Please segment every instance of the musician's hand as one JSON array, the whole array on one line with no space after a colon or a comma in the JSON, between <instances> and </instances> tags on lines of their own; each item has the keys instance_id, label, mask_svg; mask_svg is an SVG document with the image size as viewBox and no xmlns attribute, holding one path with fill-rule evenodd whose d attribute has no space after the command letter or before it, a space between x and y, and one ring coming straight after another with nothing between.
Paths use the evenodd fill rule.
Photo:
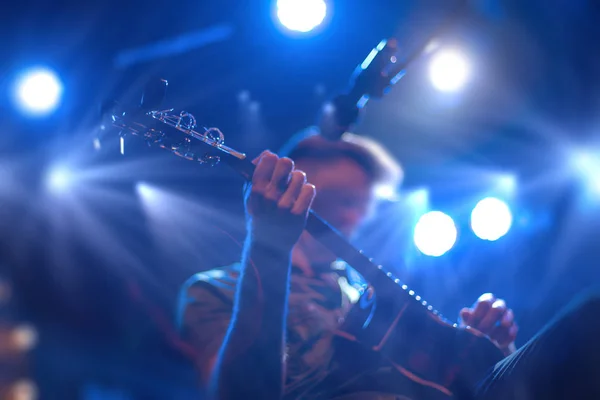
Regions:
<instances>
[{"instance_id":1,"label":"musician's hand","mask_svg":"<svg viewBox=\"0 0 600 400\"><path fill-rule=\"evenodd\" d=\"M305 226L307 215L315 196L315 186L307 183L305 173L294 169L294 162L288 158L280 158L275 154L265 150L254 162L256 166L252 179L251 188L247 195L246 209L248 214L251 233L254 240L264 241L266 244L290 249L294 246Z\"/></svg>"},{"instance_id":2,"label":"musician's hand","mask_svg":"<svg viewBox=\"0 0 600 400\"><path fill-rule=\"evenodd\" d=\"M460 322L461 326L469 326L489 336L492 341L502 350L507 354L514 352L515 348L514 342L518 331L518 327L514 319L513 311L507 307L505 301L497 298L492 293L486 293L479 297L479 298L471 308L463 308L460 312Z\"/></svg>"}]
</instances>

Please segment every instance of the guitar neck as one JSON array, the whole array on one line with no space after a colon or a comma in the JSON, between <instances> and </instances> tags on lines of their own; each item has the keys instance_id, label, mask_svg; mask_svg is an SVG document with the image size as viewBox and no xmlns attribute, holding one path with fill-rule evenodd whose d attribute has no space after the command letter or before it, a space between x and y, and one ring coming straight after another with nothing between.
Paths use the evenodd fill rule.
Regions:
<instances>
[{"instance_id":1,"label":"guitar neck","mask_svg":"<svg viewBox=\"0 0 600 400\"><path fill-rule=\"evenodd\" d=\"M331 103L333 106L333 112L326 115L321 115L321 121L319 125L320 131L320 135L330 140L337 140L354 125L359 117L361 108L365 105L364 99L369 99L365 95L363 90L359 87L355 85L351 85L350 89L345 93L334 97Z\"/></svg>"},{"instance_id":2,"label":"guitar neck","mask_svg":"<svg viewBox=\"0 0 600 400\"><path fill-rule=\"evenodd\" d=\"M410 305L420 307L432 317L437 318L441 321L446 322L438 312L399 279L380 265L376 265L372 260L361 251L357 250L346 238L314 211L310 210L307 218L306 229L311 235L329 249L339 258L343 260L359 272L374 289L376 293L382 293L391 294L397 306ZM247 159L241 159L234 157L224 157L223 160L250 182L254 171L255 165Z\"/></svg>"},{"instance_id":3,"label":"guitar neck","mask_svg":"<svg viewBox=\"0 0 600 400\"><path fill-rule=\"evenodd\" d=\"M182 113L178 115L165 112L156 112L146 113L139 109L129 114L125 112L120 115L112 114L113 125L122 129L126 129L133 134L143 136L148 143L153 143L189 160L199 161L203 163L207 162L206 158L224 162L244 177L247 181L251 181L256 166L242 153L236 151L222 144L222 133L214 128L205 128L203 132L198 132L188 125L191 120L195 124L195 119L189 113ZM346 262L360 273L375 290L378 294L384 294L392 300L395 306L410 306L411 310L419 310L440 322L447 323L435 310L411 290L390 272L386 271L382 266L374 264L367 256L353 246L334 228L311 209L307 219L306 229L313 237L329 249L339 258ZM195 139L216 150L218 155L211 156L207 153L201 157L190 147L192 143L191 139ZM170 134L162 132L156 125L158 121L171 128ZM353 101L358 97L358 90L354 90L346 98ZM184 139L171 135L176 132L185 134ZM128 120L133 117L134 121Z\"/></svg>"}]
</instances>

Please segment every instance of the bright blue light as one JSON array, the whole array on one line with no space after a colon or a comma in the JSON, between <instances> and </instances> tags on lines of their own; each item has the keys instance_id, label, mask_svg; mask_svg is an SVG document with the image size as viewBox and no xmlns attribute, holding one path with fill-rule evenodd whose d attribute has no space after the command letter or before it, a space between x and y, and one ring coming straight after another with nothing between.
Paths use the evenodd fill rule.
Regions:
<instances>
[{"instance_id":1,"label":"bright blue light","mask_svg":"<svg viewBox=\"0 0 600 400\"><path fill-rule=\"evenodd\" d=\"M498 188L503 191L507 193L511 193L515 191L517 185L517 181L515 177L516 176L508 175L498 176Z\"/></svg>"},{"instance_id":2,"label":"bright blue light","mask_svg":"<svg viewBox=\"0 0 600 400\"><path fill-rule=\"evenodd\" d=\"M474 208L471 214L471 227L476 236L484 240L494 241L499 239L507 233L511 227L513 218L509 206L503 201L493 197L489 197L480 201Z\"/></svg>"},{"instance_id":3,"label":"bright blue light","mask_svg":"<svg viewBox=\"0 0 600 400\"><path fill-rule=\"evenodd\" d=\"M596 154L584 151L574 152L572 156L572 163L574 168L580 176L580 177L587 187L590 193L594 195L600 194L600 157Z\"/></svg>"},{"instance_id":4,"label":"bright blue light","mask_svg":"<svg viewBox=\"0 0 600 400\"><path fill-rule=\"evenodd\" d=\"M61 82L55 73L45 68L37 68L28 70L21 74L15 83L15 87L14 98L17 106L26 114L34 116L39 116L48 114L54 111L59 105L63 89Z\"/></svg>"},{"instance_id":5,"label":"bright blue light","mask_svg":"<svg viewBox=\"0 0 600 400\"><path fill-rule=\"evenodd\" d=\"M465 56L460 52L453 50L442 50L433 56L429 67L430 79L434 87L440 91L447 92L451 92L456 91L461 88L467 83L470 73L470 65Z\"/></svg>"},{"instance_id":6,"label":"bright blue light","mask_svg":"<svg viewBox=\"0 0 600 400\"><path fill-rule=\"evenodd\" d=\"M420 252L429 256L438 257L449 251L455 244L457 236L457 229L451 217L439 211L431 211L421 216L416 225L414 231L414 242Z\"/></svg>"},{"instance_id":7,"label":"bright blue light","mask_svg":"<svg viewBox=\"0 0 600 400\"><path fill-rule=\"evenodd\" d=\"M46 179L46 185L49 190L55 194L62 193L69 189L73 182L73 175L71 171L67 168L63 166L58 166L51 169L48 173Z\"/></svg>"},{"instance_id":8,"label":"bright blue light","mask_svg":"<svg viewBox=\"0 0 600 400\"><path fill-rule=\"evenodd\" d=\"M291 30L305 33L310 31L322 23L326 15L326 4L324 0L277 0L277 16L282 24L286 27Z\"/></svg>"}]
</instances>

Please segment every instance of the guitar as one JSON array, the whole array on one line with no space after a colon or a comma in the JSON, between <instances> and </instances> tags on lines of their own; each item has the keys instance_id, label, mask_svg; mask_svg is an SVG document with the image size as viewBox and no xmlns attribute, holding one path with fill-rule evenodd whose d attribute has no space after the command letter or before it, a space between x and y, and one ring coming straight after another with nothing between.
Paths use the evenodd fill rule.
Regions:
<instances>
[{"instance_id":1,"label":"guitar","mask_svg":"<svg viewBox=\"0 0 600 400\"><path fill-rule=\"evenodd\" d=\"M354 343L386 358L407 379L407 385L422 387L427 399L469 398L471 389L487 370L504 357L502 353L484 334L468 327L462 328L447 320L396 276L355 248L336 230L311 209L305 226L308 232L361 274L374 290L366 289L358 306L353 308L337 336L346 343L349 355ZM249 181L254 171L254 165L244 153L225 145L225 137L218 128L198 128L194 116L187 112L176 112L159 108L166 91L167 81L160 80L149 83L141 107L111 112L111 124L120 129L121 134L131 134L143 138L149 145L160 147L188 160L211 166L224 162ZM355 120L369 97L381 97L405 73L406 65L398 63L396 41L381 41L358 68L353 78L353 85L347 93L337 98L335 118L326 131L332 140L342 134ZM350 356L348 363L357 361Z\"/></svg>"}]
</instances>

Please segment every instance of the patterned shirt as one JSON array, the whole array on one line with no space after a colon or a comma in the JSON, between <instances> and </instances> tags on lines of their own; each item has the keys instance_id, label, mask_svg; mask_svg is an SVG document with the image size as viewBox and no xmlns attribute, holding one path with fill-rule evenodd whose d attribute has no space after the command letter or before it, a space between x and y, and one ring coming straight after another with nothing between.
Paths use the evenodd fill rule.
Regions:
<instances>
[{"instance_id":1,"label":"patterned shirt","mask_svg":"<svg viewBox=\"0 0 600 400\"><path fill-rule=\"evenodd\" d=\"M345 263L337 262L314 277L308 277L298 268L292 267L288 307L285 399L396 400L419 398L436 399L446 397L412 395L423 390L420 386L409 380L391 365L377 360L368 367L365 358L373 359L372 352L365 354L359 345L344 345L343 350L336 346L334 330L338 328L351 308L360 298L361 289L366 288L365 279ZM183 336L200 352L199 359L208 360L215 356L227 331L233 307L236 283L240 273L241 263L196 274L184 284L181 294L178 319ZM404 396L408 387L411 397Z\"/></svg>"}]
</instances>

